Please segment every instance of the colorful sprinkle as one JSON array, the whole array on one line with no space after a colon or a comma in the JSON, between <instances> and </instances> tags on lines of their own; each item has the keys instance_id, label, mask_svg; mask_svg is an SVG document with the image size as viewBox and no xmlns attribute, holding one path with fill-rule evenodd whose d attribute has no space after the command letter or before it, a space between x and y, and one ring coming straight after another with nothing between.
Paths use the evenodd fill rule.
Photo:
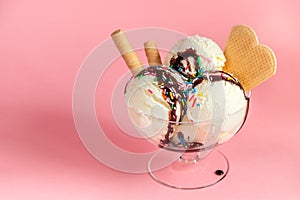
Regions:
<instances>
[{"instance_id":1,"label":"colorful sprinkle","mask_svg":"<svg viewBox=\"0 0 300 200\"><path fill-rule=\"evenodd\" d=\"M153 72L151 72L150 74L151 76L155 76L157 75Z\"/></svg>"},{"instance_id":2,"label":"colorful sprinkle","mask_svg":"<svg viewBox=\"0 0 300 200\"><path fill-rule=\"evenodd\" d=\"M200 77L202 76L201 70L199 69L198 68L198 72L197 76Z\"/></svg>"},{"instance_id":3,"label":"colorful sprinkle","mask_svg":"<svg viewBox=\"0 0 300 200\"><path fill-rule=\"evenodd\" d=\"M200 66L201 66L201 60L199 55L197 58L197 65Z\"/></svg>"},{"instance_id":4,"label":"colorful sprinkle","mask_svg":"<svg viewBox=\"0 0 300 200\"><path fill-rule=\"evenodd\" d=\"M233 79L230 77L227 78L228 81L232 81Z\"/></svg>"},{"instance_id":5,"label":"colorful sprinkle","mask_svg":"<svg viewBox=\"0 0 300 200\"><path fill-rule=\"evenodd\" d=\"M171 99L174 99L171 91L170 94Z\"/></svg>"},{"instance_id":6,"label":"colorful sprinkle","mask_svg":"<svg viewBox=\"0 0 300 200\"><path fill-rule=\"evenodd\" d=\"M178 132L178 138L180 142L184 147L184 148L188 148L185 142L183 133L182 132Z\"/></svg>"},{"instance_id":7,"label":"colorful sprinkle","mask_svg":"<svg viewBox=\"0 0 300 200\"><path fill-rule=\"evenodd\" d=\"M196 97L193 102L192 107L194 107L196 103L196 99L197 101Z\"/></svg>"},{"instance_id":8,"label":"colorful sprinkle","mask_svg":"<svg viewBox=\"0 0 300 200\"><path fill-rule=\"evenodd\" d=\"M153 94L153 91L150 89L148 89L148 92L152 94Z\"/></svg>"},{"instance_id":9,"label":"colorful sprinkle","mask_svg":"<svg viewBox=\"0 0 300 200\"><path fill-rule=\"evenodd\" d=\"M202 59L208 61L206 62L210 63L212 62L213 61L208 58L202 55L200 55Z\"/></svg>"},{"instance_id":10,"label":"colorful sprinkle","mask_svg":"<svg viewBox=\"0 0 300 200\"><path fill-rule=\"evenodd\" d=\"M138 76L138 80L140 80L143 76L143 74L141 74Z\"/></svg>"},{"instance_id":11,"label":"colorful sprinkle","mask_svg":"<svg viewBox=\"0 0 300 200\"><path fill-rule=\"evenodd\" d=\"M195 96L196 95L192 95L189 100L189 101L193 101L192 100Z\"/></svg>"},{"instance_id":12,"label":"colorful sprinkle","mask_svg":"<svg viewBox=\"0 0 300 200\"><path fill-rule=\"evenodd\" d=\"M174 87L171 87L170 89L171 91L175 91L176 94L176 91Z\"/></svg>"},{"instance_id":13,"label":"colorful sprinkle","mask_svg":"<svg viewBox=\"0 0 300 200\"><path fill-rule=\"evenodd\" d=\"M221 57L217 56L217 59L221 61L223 60Z\"/></svg>"}]
</instances>

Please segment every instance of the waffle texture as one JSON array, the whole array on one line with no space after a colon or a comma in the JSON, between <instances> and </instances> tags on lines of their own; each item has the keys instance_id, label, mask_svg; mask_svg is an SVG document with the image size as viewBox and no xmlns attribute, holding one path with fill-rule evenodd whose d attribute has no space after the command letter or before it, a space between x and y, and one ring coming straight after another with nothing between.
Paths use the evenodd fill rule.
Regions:
<instances>
[{"instance_id":1,"label":"waffle texture","mask_svg":"<svg viewBox=\"0 0 300 200\"><path fill-rule=\"evenodd\" d=\"M224 53L226 60L223 70L232 74L239 79L246 92L252 89L271 77L276 74L276 58L272 50L268 47L264 45L259 44L256 34L250 27L242 25L237 25L232 28L225 48Z\"/></svg>"}]
</instances>

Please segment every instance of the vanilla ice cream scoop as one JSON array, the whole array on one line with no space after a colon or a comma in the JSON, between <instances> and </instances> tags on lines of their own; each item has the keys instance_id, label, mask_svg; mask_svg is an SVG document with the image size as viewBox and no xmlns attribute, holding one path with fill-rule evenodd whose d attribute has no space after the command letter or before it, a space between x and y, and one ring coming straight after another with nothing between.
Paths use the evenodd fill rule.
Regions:
<instances>
[{"instance_id":1,"label":"vanilla ice cream scoop","mask_svg":"<svg viewBox=\"0 0 300 200\"><path fill-rule=\"evenodd\" d=\"M219 123L220 130L219 139L219 143L223 143L228 140L238 131L245 121L248 109L248 103L249 99L246 95L240 83L232 76L224 72L218 71L220 72L214 72L204 73L202 78L196 82L199 83L193 87L193 89L189 90L189 97L187 100L188 109L187 107L187 115L188 119L195 122L199 122L214 121Z\"/></svg>"},{"instance_id":2,"label":"vanilla ice cream scoop","mask_svg":"<svg viewBox=\"0 0 300 200\"><path fill-rule=\"evenodd\" d=\"M130 118L133 123L138 130L147 136L156 138L154 140L158 143L163 142L168 143L173 133L173 127L168 123L181 121L186 112L186 95L184 82L179 74L172 69L161 66L150 66L137 74L129 81L125 89L125 98Z\"/></svg>"}]
</instances>

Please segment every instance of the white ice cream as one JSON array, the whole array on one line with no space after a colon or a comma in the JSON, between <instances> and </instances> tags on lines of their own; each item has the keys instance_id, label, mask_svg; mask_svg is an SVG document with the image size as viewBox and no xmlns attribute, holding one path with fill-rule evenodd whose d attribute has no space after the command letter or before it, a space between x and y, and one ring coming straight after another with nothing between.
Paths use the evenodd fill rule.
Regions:
<instances>
[{"instance_id":1,"label":"white ice cream","mask_svg":"<svg viewBox=\"0 0 300 200\"><path fill-rule=\"evenodd\" d=\"M168 122L170 121L170 113L172 108L168 102L171 99L167 99L163 91L160 87L155 74L148 73L147 75L140 76L134 77L130 80L126 88L125 97L126 104L128 109L129 116L132 122L139 132L143 133L145 136L154 137L154 140L158 143L163 138L167 131ZM165 74L171 76L178 82L184 85L180 75L177 73L172 73L169 71L164 71L168 74ZM182 106L177 101L176 108L176 121L179 121L182 110ZM168 82L171 84L169 79L164 82ZM175 88L179 87L179 85L174 85ZM174 99L176 94L174 92Z\"/></svg>"},{"instance_id":2,"label":"white ice cream","mask_svg":"<svg viewBox=\"0 0 300 200\"><path fill-rule=\"evenodd\" d=\"M203 82L195 87L195 89L190 91L189 95L188 104L187 115L188 119L195 122L199 122L216 121L216 119L221 119L218 121L220 128L221 133L219 136L219 143L222 143L230 139L236 132L240 128L244 121L247 110L248 102L246 98L243 90L237 85L229 81L225 80L218 81L214 82L210 82L209 80L203 80Z\"/></svg>"}]
</instances>

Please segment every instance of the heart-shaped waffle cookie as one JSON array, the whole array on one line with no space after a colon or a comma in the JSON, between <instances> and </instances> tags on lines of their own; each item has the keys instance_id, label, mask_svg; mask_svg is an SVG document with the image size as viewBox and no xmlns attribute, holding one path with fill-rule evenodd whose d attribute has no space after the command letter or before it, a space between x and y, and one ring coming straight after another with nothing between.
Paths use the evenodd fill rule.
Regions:
<instances>
[{"instance_id":1,"label":"heart-shaped waffle cookie","mask_svg":"<svg viewBox=\"0 0 300 200\"><path fill-rule=\"evenodd\" d=\"M268 47L264 45L259 44L256 34L251 28L243 25L237 25L232 28L224 51L224 54L227 60L223 69L223 70L228 72L234 75L239 80L246 91L248 91L252 89L272 76L276 73L276 58L272 50Z\"/></svg>"}]
</instances>

